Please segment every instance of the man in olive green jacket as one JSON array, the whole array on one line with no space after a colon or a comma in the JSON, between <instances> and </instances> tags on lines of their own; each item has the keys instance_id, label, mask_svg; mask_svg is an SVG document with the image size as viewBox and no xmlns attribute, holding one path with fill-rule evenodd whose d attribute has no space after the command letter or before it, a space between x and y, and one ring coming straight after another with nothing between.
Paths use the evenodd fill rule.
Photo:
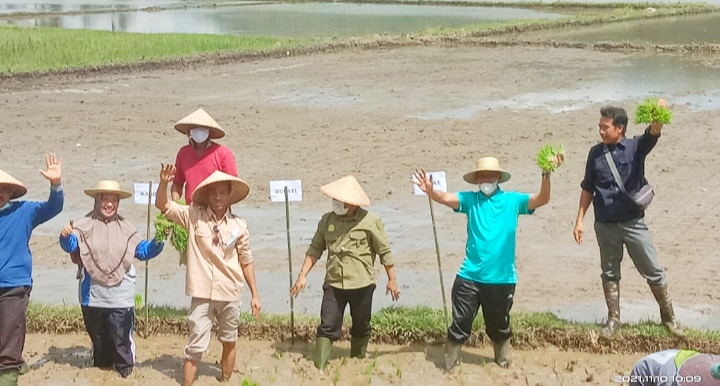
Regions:
<instances>
[{"instance_id":1,"label":"man in olive green jacket","mask_svg":"<svg viewBox=\"0 0 720 386\"><path fill-rule=\"evenodd\" d=\"M315 365L322 372L327 364L333 342L340 339L344 312L348 303L352 319L351 338L351 357L364 358L371 331L371 320L372 299L375 288L374 266L376 255L380 256L380 262L385 268L388 276L387 293L391 294L393 300L398 300L399 294L391 249L380 218L360 207L370 205L370 201L358 182L353 176L347 176L321 187L321 192L333 199L333 211L323 215L306 255L301 271L295 284L291 289L291 293L294 297L305 288L307 275L326 249L328 253L321 311L321 323L317 330L317 349Z\"/></svg>"}]
</instances>

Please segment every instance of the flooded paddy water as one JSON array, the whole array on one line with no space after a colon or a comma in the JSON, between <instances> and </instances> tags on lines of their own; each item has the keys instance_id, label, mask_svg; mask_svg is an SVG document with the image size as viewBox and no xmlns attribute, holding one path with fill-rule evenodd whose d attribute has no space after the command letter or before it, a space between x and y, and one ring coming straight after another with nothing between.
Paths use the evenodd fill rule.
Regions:
<instances>
[{"instance_id":1,"label":"flooded paddy water","mask_svg":"<svg viewBox=\"0 0 720 386\"><path fill-rule=\"evenodd\" d=\"M154 12L124 12L42 17L27 19L0 20L0 23L23 26L102 30L121 32L150 33L188 33L253 35L298 38L346 37L373 34L398 34L408 32L422 32L429 28L454 28L475 24L527 19L557 19L568 15L517 8L487 7L459 7L436 5L423 6L417 5L326 3L279 4L259 4L231 7L203 8Z\"/></svg>"}]
</instances>

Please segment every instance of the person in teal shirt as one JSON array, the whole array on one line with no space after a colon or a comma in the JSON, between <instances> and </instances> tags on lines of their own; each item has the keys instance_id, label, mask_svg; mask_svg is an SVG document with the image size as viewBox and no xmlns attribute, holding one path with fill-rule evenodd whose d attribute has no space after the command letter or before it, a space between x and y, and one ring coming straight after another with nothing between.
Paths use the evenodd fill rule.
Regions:
<instances>
[{"instance_id":1,"label":"person in teal shirt","mask_svg":"<svg viewBox=\"0 0 720 386\"><path fill-rule=\"evenodd\" d=\"M445 366L448 371L459 363L461 346L470 338L473 321L481 307L486 326L486 333L493 343L496 364L504 368L510 365L510 339L512 335L509 313L512 306L517 277L515 265L516 233L519 215L532 215L535 209L548 203L550 198L550 172L543 172L540 192L534 195L502 190L498 185L509 180L511 175L500 167L498 159L485 156L477 161L475 169L463 176L465 181L478 187L476 191L466 191L455 193L442 192L433 189L433 182L423 170L418 170L414 175L415 182L431 199L467 216L467 231L466 256L458 272L451 292L453 321L448 330L445 351Z\"/></svg>"}]
</instances>

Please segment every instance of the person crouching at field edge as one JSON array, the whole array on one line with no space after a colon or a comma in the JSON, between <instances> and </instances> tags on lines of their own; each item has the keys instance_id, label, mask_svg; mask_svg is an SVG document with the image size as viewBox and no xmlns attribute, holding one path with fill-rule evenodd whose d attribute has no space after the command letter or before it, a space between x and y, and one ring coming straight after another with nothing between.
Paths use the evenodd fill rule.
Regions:
<instances>
[{"instance_id":1,"label":"person crouching at field edge","mask_svg":"<svg viewBox=\"0 0 720 386\"><path fill-rule=\"evenodd\" d=\"M248 225L245 220L231 213L231 205L246 199L249 192L249 186L239 178L217 171L204 180L193 193L192 205L182 205L168 200L167 189L174 177L175 169L174 165L163 165L160 175L156 204L166 218L188 230L186 283L186 294L192 298L188 319L190 333L189 342L184 351L184 386L192 385L197 375L198 363L209 346L212 325L216 318L218 325L218 335L223 347L221 362L221 382L229 381L235 364L243 281L247 282L252 295L251 302L252 312L258 319L261 307L254 274L253 255L250 247Z\"/></svg>"},{"instance_id":2,"label":"person crouching at field edge","mask_svg":"<svg viewBox=\"0 0 720 386\"><path fill-rule=\"evenodd\" d=\"M329 359L332 343L341 338L343 318L346 307L349 303L352 320L350 357L364 358L371 333L371 314L373 293L376 288L374 270L376 255L380 256L380 262L385 268L388 278L386 293L389 293L395 302L400 296L394 266L394 258L381 219L361 207L370 205L370 200L354 176L347 176L320 187L323 193L332 199L332 211L323 215L308 249L298 278L290 292L294 297L306 287L306 276L323 254L324 250L328 251L321 309L321 322L317 332L315 365L322 373Z\"/></svg>"},{"instance_id":3,"label":"person crouching at field edge","mask_svg":"<svg viewBox=\"0 0 720 386\"><path fill-rule=\"evenodd\" d=\"M538 208L548 203L550 199L550 172L543 172L539 194L530 194L502 190L499 185L509 180L511 175L500 167L498 159L491 157L478 159L475 169L464 175L465 181L475 186L477 190L449 193L433 190L433 183L424 170L417 170L414 176L416 183L431 199L467 216L467 229L468 235L465 258L459 270L451 291L453 321L448 330L445 357L446 370L450 370L459 363L461 346L469 339L477 312L481 307L486 327L486 333L493 343L495 360L500 367L507 368L510 364L510 339L512 335L510 315L517 278L515 262L516 254L516 237L519 215L531 215Z\"/></svg>"}]
</instances>

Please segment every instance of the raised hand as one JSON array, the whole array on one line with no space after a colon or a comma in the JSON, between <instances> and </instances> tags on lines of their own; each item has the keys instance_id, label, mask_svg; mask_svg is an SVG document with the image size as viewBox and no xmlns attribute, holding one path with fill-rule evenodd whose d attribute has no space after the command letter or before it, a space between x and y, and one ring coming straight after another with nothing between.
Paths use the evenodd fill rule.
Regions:
<instances>
[{"instance_id":1,"label":"raised hand","mask_svg":"<svg viewBox=\"0 0 720 386\"><path fill-rule=\"evenodd\" d=\"M40 170L38 171L55 186L61 183L61 178L62 174L61 169L61 161L58 161L54 153L49 153L51 154L46 155L46 171Z\"/></svg>"},{"instance_id":2,"label":"raised hand","mask_svg":"<svg viewBox=\"0 0 720 386\"><path fill-rule=\"evenodd\" d=\"M160 181L168 183L173 181L175 176L176 169L174 165L170 164L161 164Z\"/></svg>"},{"instance_id":3,"label":"raised hand","mask_svg":"<svg viewBox=\"0 0 720 386\"><path fill-rule=\"evenodd\" d=\"M413 173L414 178L413 182L426 194L433 191L433 185L432 178L422 169L416 169L416 173Z\"/></svg>"}]
</instances>

